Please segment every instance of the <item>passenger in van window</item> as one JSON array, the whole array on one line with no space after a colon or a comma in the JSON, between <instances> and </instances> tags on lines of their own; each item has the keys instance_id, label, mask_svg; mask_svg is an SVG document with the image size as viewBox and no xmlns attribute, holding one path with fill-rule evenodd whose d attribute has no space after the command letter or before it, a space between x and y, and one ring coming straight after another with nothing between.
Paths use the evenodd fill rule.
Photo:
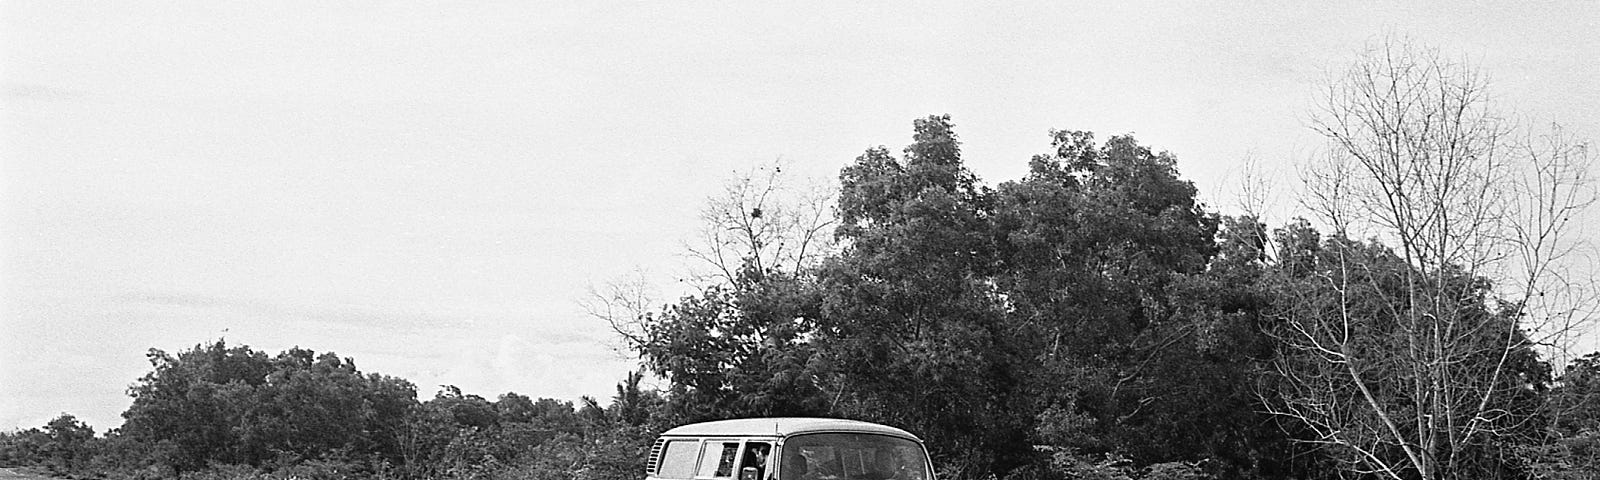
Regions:
<instances>
[{"instance_id":1,"label":"passenger in van window","mask_svg":"<svg viewBox=\"0 0 1600 480\"><path fill-rule=\"evenodd\" d=\"M745 468L755 467L757 473L755 478L765 480L765 470L771 445L766 443L751 442L747 444L743 465L739 466L742 473Z\"/></svg>"}]
</instances>

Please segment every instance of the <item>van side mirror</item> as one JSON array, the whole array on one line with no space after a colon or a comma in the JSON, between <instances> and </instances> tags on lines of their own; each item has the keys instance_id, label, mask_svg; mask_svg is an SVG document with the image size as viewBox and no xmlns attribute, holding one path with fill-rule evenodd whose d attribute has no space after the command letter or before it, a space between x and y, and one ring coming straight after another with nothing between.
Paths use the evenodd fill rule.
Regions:
<instances>
[{"instance_id":1,"label":"van side mirror","mask_svg":"<svg viewBox=\"0 0 1600 480\"><path fill-rule=\"evenodd\" d=\"M739 480L761 480L759 477L759 471L757 467L752 466L742 467L739 477Z\"/></svg>"}]
</instances>

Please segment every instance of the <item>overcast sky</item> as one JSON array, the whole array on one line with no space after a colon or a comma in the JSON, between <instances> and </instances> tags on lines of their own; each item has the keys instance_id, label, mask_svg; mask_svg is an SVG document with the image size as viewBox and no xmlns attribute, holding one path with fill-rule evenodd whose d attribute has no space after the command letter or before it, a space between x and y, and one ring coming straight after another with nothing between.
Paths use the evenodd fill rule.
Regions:
<instances>
[{"instance_id":1,"label":"overcast sky","mask_svg":"<svg viewBox=\"0 0 1600 480\"><path fill-rule=\"evenodd\" d=\"M1080 5L1075 1L996 6L972 2L887 4L734 2L694 3L290 1L280 2L88 2L0 1L0 210L0 429L39 426L59 412L72 412L100 430L120 425L126 387L147 371L146 349L179 350L220 338L274 354L295 345L355 358L362 370L410 378L427 399L444 383L491 398L506 391L572 400L584 394L605 398L635 363L610 351L607 331L576 306L586 287L642 268L666 293L683 267L680 244L695 228L697 210L731 173L782 157L789 173L828 180L868 146L885 145L897 151L909 141L912 118L953 114L970 166L990 185L1021 176L1030 155L1047 151L1051 128L1134 134L1142 143L1173 152L1216 210L1232 208L1229 186L1245 156L1287 173L1320 146L1302 121L1317 84L1373 38L1395 32L1469 59L1489 73L1499 100L1539 119L1560 120L1580 135L1600 139L1600 1L1391 4L1284 2Z\"/></svg>"}]
</instances>

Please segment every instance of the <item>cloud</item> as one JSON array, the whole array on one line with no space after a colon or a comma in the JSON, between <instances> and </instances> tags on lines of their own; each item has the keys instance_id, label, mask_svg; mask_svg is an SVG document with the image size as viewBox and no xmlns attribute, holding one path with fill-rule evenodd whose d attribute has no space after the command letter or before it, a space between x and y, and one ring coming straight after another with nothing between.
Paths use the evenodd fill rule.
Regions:
<instances>
[{"instance_id":1,"label":"cloud","mask_svg":"<svg viewBox=\"0 0 1600 480\"><path fill-rule=\"evenodd\" d=\"M577 309L559 310L531 304L513 305L486 304L410 306L275 300L169 291L141 291L117 295L111 300L140 318L144 312L200 321L232 343L242 341L269 352L295 345L355 358L364 371L406 378L417 384L420 398L430 398L440 385L455 385L468 392L490 397L510 391L540 397L575 399L582 395L608 397L614 384L636 365L605 345L608 332L597 323L573 319L584 318Z\"/></svg>"},{"instance_id":2,"label":"cloud","mask_svg":"<svg viewBox=\"0 0 1600 480\"><path fill-rule=\"evenodd\" d=\"M427 399L437 384L457 385L465 391L490 398L509 391L531 396L575 400L585 395L608 399L612 389L634 365L619 359L597 341L579 333L563 332L543 332L538 329L519 329L518 333L510 333L503 326L442 333L449 337L436 337L433 347L445 355L429 372L420 372L414 379L419 385L419 395Z\"/></svg>"},{"instance_id":3,"label":"cloud","mask_svg":"<svg viewBox=\"0 0 1600 480\"><path fill-rule=\"evenodd\" d=\"M201 294L189 292L155 292L145 291L124 293L113 297L114 303L137 308L146 307L190 309L229 313L265 322L278 323L298 321L320 322L344 327L381 328L392 333L398 331L419 331L432 328L452 327L471 322L471 315L437 309L422 309L397 306L374 306L343 302L293 301Z\"/></svg>"},{"instance_id":4,"label":"cloud","mask_svg":"<svg viewBox=\"0 0 1600 480\"><path fill-rule=\"evenodd\" d=\"M40 84L12 83L7 82L4 88L5 98L12 99L42 101L67 101L82 96L82 93L73 90Z\"/></svg>"}]
</instances>

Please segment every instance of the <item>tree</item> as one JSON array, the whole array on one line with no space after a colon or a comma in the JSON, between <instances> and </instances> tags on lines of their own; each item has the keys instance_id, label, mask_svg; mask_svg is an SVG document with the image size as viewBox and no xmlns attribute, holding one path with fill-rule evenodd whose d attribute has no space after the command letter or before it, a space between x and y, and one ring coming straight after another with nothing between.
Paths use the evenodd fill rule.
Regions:
<instances>
[{"instance_id":1,"label":"tree","mask_svg":"<svg viewBox=\"0 0 1600 480\"><path fill-rule=\"evenodd\" d=\"M992 278L998 265L990 215L993 195L963 163L959 139L949 116L932 116L914 120L912 140L898 159L882 146L868 150L840 172L839 223L835 232L842 244L838 257L823 264L818 275L824 297L814 339L819 362L827 371L817 377L833 410L845 416L903 426L924 435L939 462L949 468L974 474L1007 470L1028 460L1032 453L1026 445L1026 424L1013 422L1005 407L1022 380L1004 322L1004 310Z\"/></svg>"},{"instance_id":2,"label":"tree","mask_svg":"<svg viewBox=\"0 0 1600 480\"><path fill-rule=\"evenodd\" d=\"M1130 136L1115 136L1098 145L1090 131L1052 131L1054 153L1033 157L1028 177L999 186L992 213L1001 266L994 279L1007 308L1006 328L1028 387L1013 396L1028 400L1008 406L1009 411L1033 412L1035 444L1050 446L1059 460L1051 464L1068 475L1104 455L1118 455L1142 465L1166 462L1204 462L1208 470L1227 478L1278 474L1290 467L1284 438L1258 414L1250 383L1260 361L1270 356L1270 344L1259 328L1268 299L1254 285L1263 272L1265 241L1254 218L1226 219L1227 229L1218 231L1222 221L1196 201L1197 189L1178 174L1176 156L1142 146Z\"/></svg>"},{"instance_id":3,"label":"tree","mask_svg":"<svg viewBox=\"0 0 1600 480\"><path fill-rule=\"evenodd\" d=\"M924 436L946 473L956 476L1006 475L1021 467L1050 468L1049 475L1070 475L1034 449L1043 444L1082 459L1117 454L1143 465L1190 461L1222 474L1272 474L1283 440L1254 413L1247 375L1269 351L1258 327L1263 303L1252 284L1261 274L1264 240L1258 227L1227 250L1229 266L1215 266L1219 220L1196 200L1196 188L1178 175L1175 156L1143 146L1128 136L1115 136L1100 145L1088 131L1052 131L1055 152L1032 159L1029 177L989 190L963 163L960 142L948 115L914 120L912 142L897 157L884 147L870 148L840 172L835 249L813 262L757 262L759 241L725 244L739 256L704 256L719 281L657 312L644 313L636 347L651 369L671 381L668 402L677 422L755 415L826 415L875 421L908 428ZM732 239L754 238L738 201L722 201L724 215L707 215L715 231L747 232ZM598 404L583 411L602 417ZM741 259L737 267L715 258Z\"/></svg>"},{"instance_id":4,"label":"tree","mask_svg":"<svg viewBox=\"0 0 1600 480\"><path fill-rule=\"evenodd\" d=\"M6 432L0 432L0 464L11 466L17 466L38 462L43 456L44 445L47 441L45 434L38 428L29 428L31 429Z\"/></svg>"},{"instance_id":5,"label":"tree","mask_svg":"<svg viewBox=\"0 0 1600 480\"><path fill-rule=\"evenodd\" d=\"M661 409L664 401L656 392L643 389L640 385L644 378L644 371L629 373L624 382L616 385L616 393L607 412L612 421L624 425L639 427L646 426Z\"/></svg>"},{"instance_id":6,"label":"tree","mask_svg":"<svg viewBox=\"0 0 1600 480\"><path fill-rule=\"evenodd\" d=\"M647 329L652 309L657 308L655 293L643 271L637 270L627 276L615 278L600 285L592 284L586 287L586 295L577 302L591 317L605 322L618 337L620 344L611 347L619 353L637 349L646 342Z\"/></svg>"},{"instance_id":7,"label":"tree","mask_svg":"<svg viewBox=\"0 0 1600 480\"><path fill-rule=\"evenodd\" d=\"M84 465L91 453L90 444L95 438L94 430L86 424L69 414L64 413L45 424L44 431L46 439L43 453L53 460L53 466L63 471L71 471Z\"/></svg>"},{"instance_id":8,"label":"tree","mask_svg":"<svg viewBox=\"0 0 1600 480\"><path fill-rule=\"evenodd\" d=\"M783 174L783 162L779 160L747 172L741 172L725 184L723 194L709 197L700 214L702 226L698 240L684 246L688 256L701 262L710 272L697 275L715 284L734 283L744 269L762 273L770 271L799 272L813 265L831 251L832 243L827 233L834 223L831 214L833 196L830 191L819 186L794 186Z\"/></svg>"},{"instance_id":9,"label":"tree","mask_svg":"<svg viewBox=\"0 0 1600 480\"><path fill-rule=\"evenodd\" d=\"M1275 311L1282 348L1270 409L1308 429L1304 441L1327 445L1350 471L1398 479L1480 478L1504 475L1518 466L1499 460L1532 429L1538 402L1527 398L1548 384L1548 367L1538 360L1530 332L1567 331L1585 316L1577 310L1554 311L1539 298L1562 286L1554 276L1572 248L1568 236L1573 215L1590 203L1581 152L1556 143L1539 147L1489 103L1482 73L1431 50L1392 37L1370 48L1322 97L1312 124L1332 145L1327 159L1308 171L1306 205L1333 229L1326 241L1303 241L1304 233L1284 232Z\"/></svg>"},{"instance_id":10,"label":"tree","mask_svg":"<svg viewBox=\"0 0 1600 480\"><path fill-rule=\"evenodd\" d=\"M147 354L153 370L128 389L134 401L123 415L125 422L121 430L128 438L152 444L164 443L170 445L173 457L160 460L182 471L199 469L209 461L244 463L237 450L240 444L233 428L238 425L251 389L265 383L273 364L266 354L243 346L231 347L220 341L198 346L174 356L153 348Z\"/></svg>"},{"instance_id":11,"label":"tree","mask_svg":"<svg viewBox=\"0 0 1600 480\"><path fill-rule=\"evenodd\" d=\"M415 387L401 379L358 372L352 360L296 347L273 357L245 346L228 347L222 340L188 349L174 356L152 348L149 357L154 369L128 390L134 402L123 415L126 420L119 435L135 442L168 447L155 449L171 456L157 460L181 471L197 470L211 463L260 465L272 461L291 462L353 453L397 461L401 459L400 435L409 412L416 406Z\"/></svg>"},{"instance_id":12,"label":"tree","mask_svg":"<svg viewBox=\"0 0 1600 480\"><path fill-rule=\"evenodd\" d=\"M814 189L793 189L787 185L779 163L731 179L723 194L709 198L701 216L704 224L699 242L685 247L690 257L699 261L696 290L656 313L646 310L647 289L641 280L613 283L587 302L592 315L606 320L640 356L648 369L671 382L668 410L680 422L744 416L820 415L826 411L821 394L806 372L814 350L807 340L821 302L813 280L813 267L832 247L825 233L833 221L828 215L831 196Z\"/></svg>"},{"instance_id":13,"label":"tree","mask_svg":"<svg viewBox=\"0 0 1600 480\"><path fill-rule=\"evenodd\" d=\"M1525 446L1519 456L1530 465L1529 472L1536 478L1571 480L1600 478L1600 353L1591 353L1573 361L1567 366L1550 392L1546 411L1549 435L1542 443Z\"/></svg>"},{"instance_id":14,"label":"tree","mask_svg":"<svg viewBox=\"0 0 1600 480\"><path fill-rule=\"evenodd\" d=\"M821 185L795 180L784 174L782 160L777 161L747 171L737 172L724 184L722 193L708 197L700 213L701 227L696 238L683 244L684 255L695 262L688 275L701 296L712 297L744 286L761 285L767 275L795 276L807 271L836 247L828 234L835 221L831 215L835 195ZM605 321L630 349L635 349L647 342L655 293L640 271L590 288L580 304L591 316Z\"/></svg>"},{"instance_id":15,"label":"tree","mask_svg":"<svg viewBox=\"0 0 1600 480\"><path fill-rule=\"evenodd\" d=\"M745 416L784 416L817 415L825 412L822 394L807 373L815 351L808 338L820 304L820 297L808 274L773 271L760 275L747 267L731 286L711 286L668 307L661 313L647 316L645 341L636 347L647 368L671 381L668 410L682 422Z\"/></svg>"},{"instance_id":16,"label":"tree","mask_svg":"<svg viewBox=\"0 0 1600 480\"><path fill-rule=\"evenodd\" d=\"M407 381L374 374L363 376L351 359L329 352L318 355L315 351L294 347L273 359L273 371L266 376L264 383L254 388L248 398L237 399L234 408L242 411L233 427L239 436L242 462L254 464L277 457L314 459L346 453L374 454L391 460L399 460L397 438L402 419L416 404L414 387Z\"/></svg>"}]
</instances>

